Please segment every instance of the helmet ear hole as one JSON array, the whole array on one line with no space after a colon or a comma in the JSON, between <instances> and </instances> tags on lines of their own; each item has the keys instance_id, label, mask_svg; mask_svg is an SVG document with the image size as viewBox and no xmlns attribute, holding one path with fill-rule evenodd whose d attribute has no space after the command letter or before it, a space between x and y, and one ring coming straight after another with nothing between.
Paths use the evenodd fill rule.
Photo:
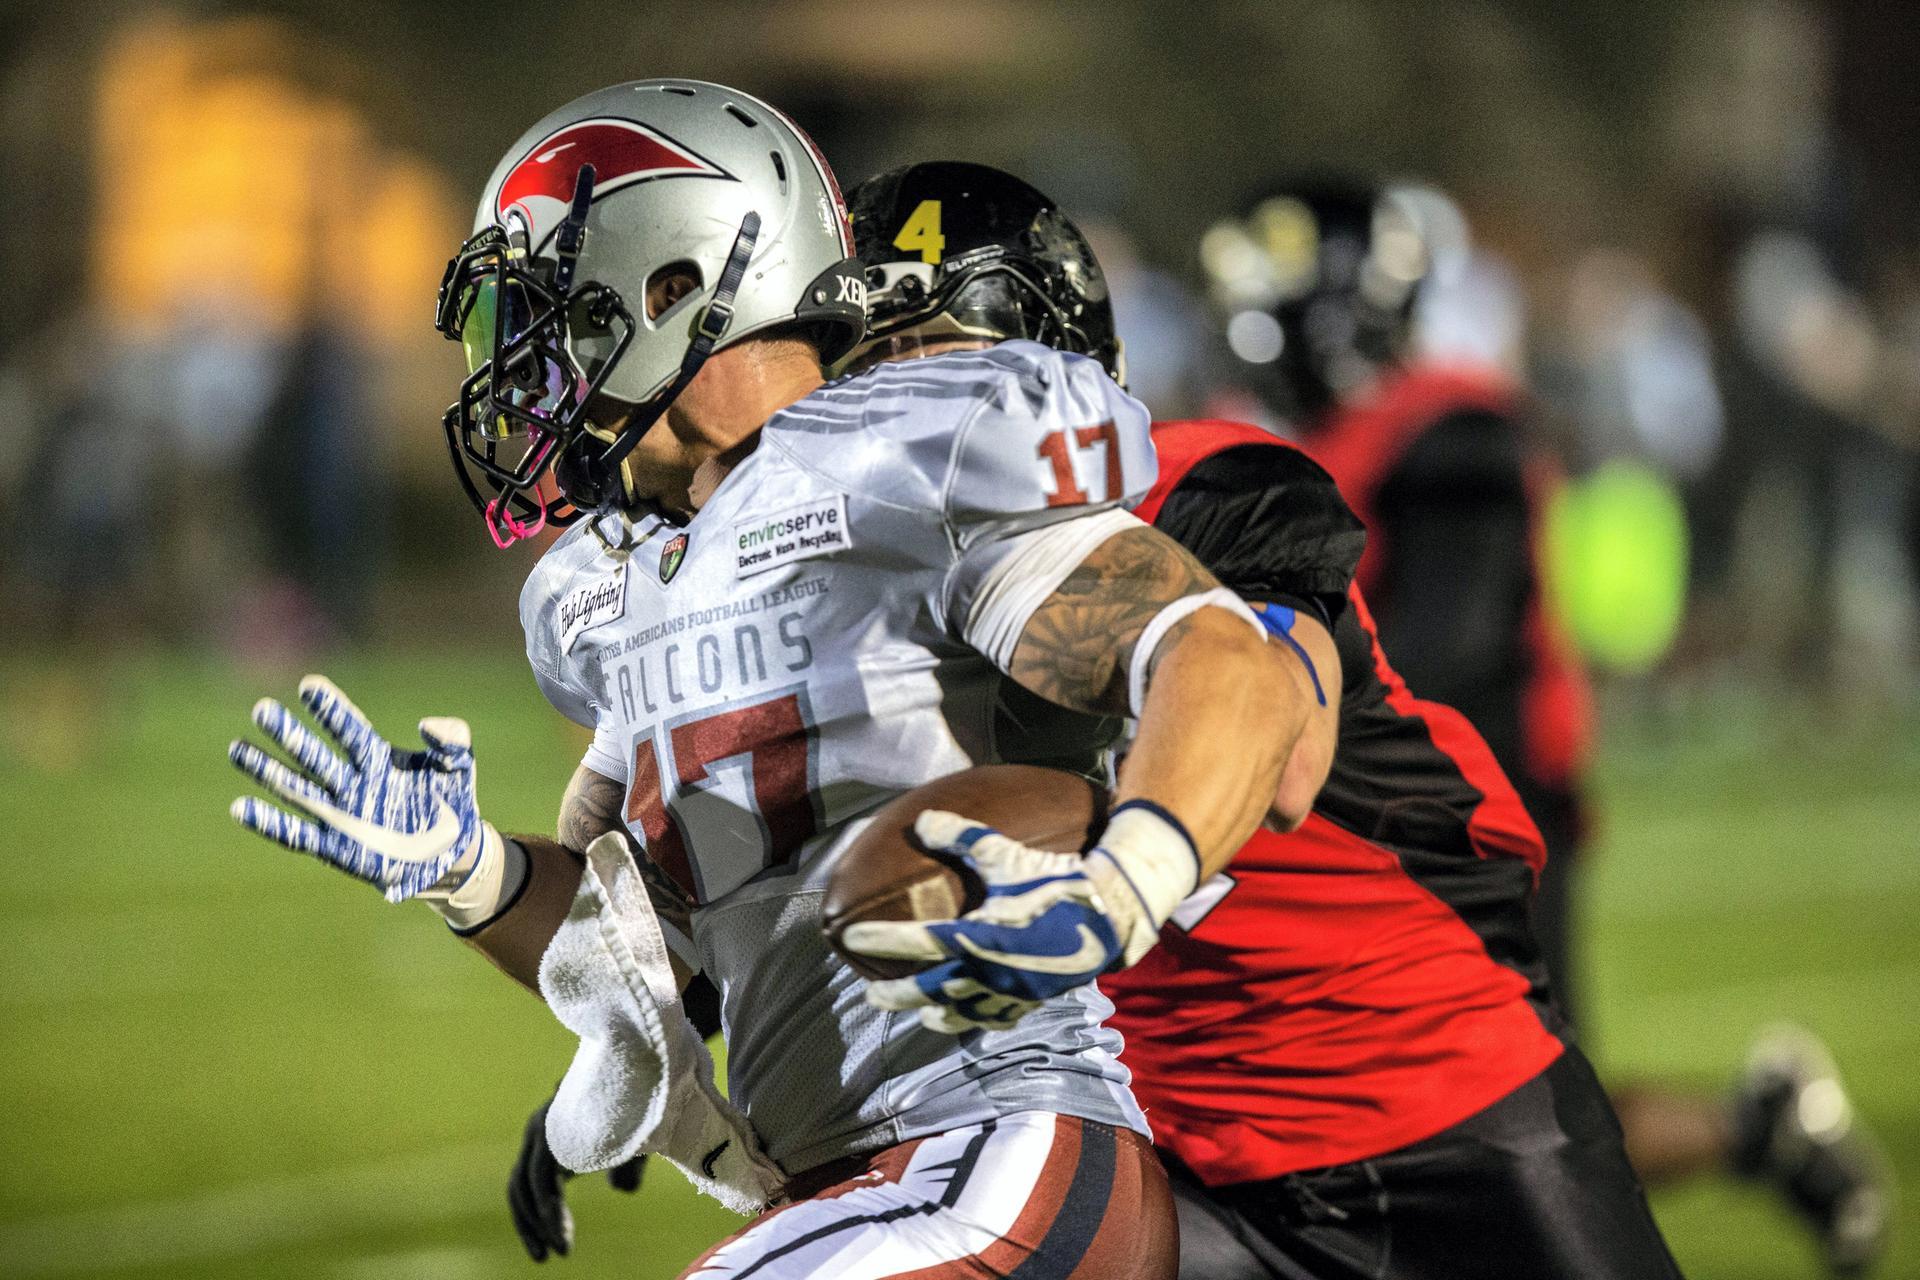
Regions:
<instances>
[{"instance_id":1,"label":"helmet ear hole","mask_svg":"<svg viewBox=\"0 0 1920 1280\"><path fill-rule=\"evenodd\" d=\"M698 264L689 260L681 260L659 267L647 279L645 292L646 317L649 322L657 321L671 308L685 298L701 290L704 283Z\"/></svg>"}]
</instances>

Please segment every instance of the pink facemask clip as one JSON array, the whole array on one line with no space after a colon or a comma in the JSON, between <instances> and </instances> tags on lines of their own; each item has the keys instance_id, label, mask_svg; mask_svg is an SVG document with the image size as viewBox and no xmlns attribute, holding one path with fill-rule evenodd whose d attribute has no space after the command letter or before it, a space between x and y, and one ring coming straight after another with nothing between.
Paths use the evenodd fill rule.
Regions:
<instances>
[{"instance_id":1,"label":"pink facemask clip","mask_svg":"<svg viewBox=\"0 0 1920 1280\"><path fill-rule=\"evenodd\" d=\"M513 514L502 496L487 502L485 513L487 529L497 548L506 550L519 541L533 537L543 530L547 522L547 504L542 485L536 481L534 491L537 501L537 515L532 521L524 521Z\"/></svg>"}]
</instances>

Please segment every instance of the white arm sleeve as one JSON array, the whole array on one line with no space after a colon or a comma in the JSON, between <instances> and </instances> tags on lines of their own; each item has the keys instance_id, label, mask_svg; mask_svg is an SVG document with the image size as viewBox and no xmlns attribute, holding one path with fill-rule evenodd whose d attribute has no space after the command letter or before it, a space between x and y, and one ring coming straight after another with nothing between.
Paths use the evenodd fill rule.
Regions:
<instances>
[{"instance_id":1,"label":"white arm sleeve","mask_svg":"<svg viewBox=\"0 0 1920 1280\"><path fill-rule=\"evenodd\" d=\"M594 736L582 760L583 765L606 777L625 782L630 779L631 760L625 758L623 738L603 720L595 728Z\"/></svg>"},{"instance_id":2,"label":"white arm sleeve","mask_svg":"<svg viewBox=\"0 0 1920 1280\"><path fill-rule=\"evenodd\" d=\"M1147 526L1135 516L1118 509L1108 509L998 538L976 540L962 555L949 580L954 619L962 639L1004 671L1009 670L1018 641L1033 613L1095 549L1120 532Z\"/></svg>"}]
</instances>

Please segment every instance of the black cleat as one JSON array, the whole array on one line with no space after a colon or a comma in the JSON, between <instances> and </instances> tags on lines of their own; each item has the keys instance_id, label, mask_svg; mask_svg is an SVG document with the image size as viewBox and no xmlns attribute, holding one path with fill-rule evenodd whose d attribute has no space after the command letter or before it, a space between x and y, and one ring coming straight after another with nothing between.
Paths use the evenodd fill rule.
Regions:
<instances>
[{"instance_id":1,"label":"black cleat","mask_svg":"<svg viewBox=\"0 0 1920 1280\"><path fill-rule=\"evenodd\" d=\"M1860 1276L1875 1264L1885 1251L1893 1205L1893 1189L1888 1162L1874 1138L1857 1117L1828 1050L1812 1033L1794 1025L1767 1028L1755 1041L1733 1099L1733 1168L1738 1175L1772 1185L1817 1233L1831 1271L1840 1276Z\"/></svg>"}]
</instances>

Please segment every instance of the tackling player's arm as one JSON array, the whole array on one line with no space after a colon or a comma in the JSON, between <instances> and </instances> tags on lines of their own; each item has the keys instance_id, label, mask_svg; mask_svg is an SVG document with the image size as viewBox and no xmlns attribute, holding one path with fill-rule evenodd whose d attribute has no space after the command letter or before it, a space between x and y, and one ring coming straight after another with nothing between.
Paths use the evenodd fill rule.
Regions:
<instances>
[{"instance_id":1,"label":"tackling player's arm","mask_svg":"<svg viewBox=\"0 0 1920 1280\"><path fill-rule=\"evenodd\" d=\"M1337 747L1340 699L1344 691L1342 669L1336 644L1328 626L1294 606L1263 602L1254 606L1264 625L1282 642L1299 646L1309 676L1315 683L1315 703L1309 708L1304 726L1285 765L1265 824L1282 832L1296 830L1305 822L1329 776Z\"/></svg>"},{"instance_id":2,"label":"tackling player's arm","mask_svg":"<svg viewBox=\"0 0 1920 1280\"><path fill-rule=\"evenodd\" d=\"M1365 530L1326 471L1301 452L1255 430L1230 424L1175 422L1155 428L1155 437L1177 460L1171 472L1160 476L1143 507L1156 529L1177 541L1253 608L1276 655L1293 657L1314 687L1306 721L1284 769L1267 822L1282 831L1298 828L1311 810L1329 774L1338 742L1339 711L1347 662L1368 663L1370 654L1344 653L1333 636L1366 543Z\"/></svg>"}]
</instances>

